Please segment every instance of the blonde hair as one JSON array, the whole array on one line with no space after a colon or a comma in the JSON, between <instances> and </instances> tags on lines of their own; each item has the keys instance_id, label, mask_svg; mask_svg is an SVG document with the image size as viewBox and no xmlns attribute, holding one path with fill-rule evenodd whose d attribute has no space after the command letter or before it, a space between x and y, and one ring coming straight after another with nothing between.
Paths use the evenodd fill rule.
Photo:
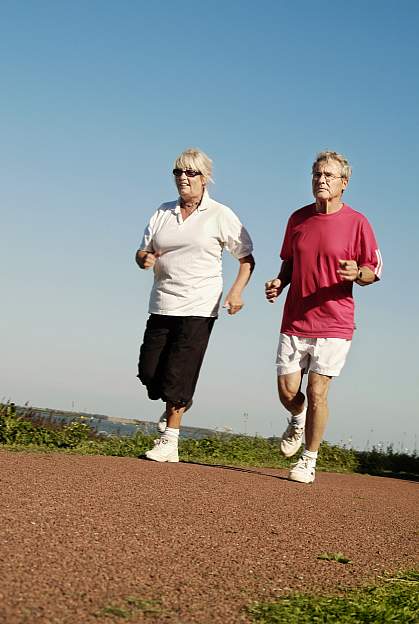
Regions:
<instances>
[{"instance_id":1,"label":"blonde hair","mask_svg":"<svg viewBox=\"0 0 419 624\"><path fill-rule=\"evenodd\" d=\"M202 151L196 148L188 148L177 157L174 163L174 168L185 169L192 169L201 173L206 183L213 182L211 175L212 175L212 160Z\"/></svg>"},{"instance_id":2,"label":"blonde hair","mask_svg":"<svg viewBox=\"0 0 419 624\"><path fill-rule=\"evenodd\" d=\"M347 159L343 155L333 151L323 151L318 154L312 166L312 174L316 166L320 162L333 160L341 164L341 174L342 178L349 180L352 173L352 169Z\"/></svg>"}]
</instances>

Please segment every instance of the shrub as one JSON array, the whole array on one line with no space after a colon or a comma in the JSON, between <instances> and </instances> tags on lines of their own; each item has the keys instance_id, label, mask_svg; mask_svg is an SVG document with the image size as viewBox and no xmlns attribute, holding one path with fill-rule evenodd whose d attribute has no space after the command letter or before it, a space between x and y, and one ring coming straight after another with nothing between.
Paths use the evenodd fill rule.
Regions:
<instances>
[{"instance_id":1,"label":"shrub","mask_svg":"<svg viewBox=\"0 0 419 624\"><path fill-rule=\"evenodd\" d=\"M30 411L22 411L22 415L18 414L13 403L0 406L0 444L17 447L21 446L73 451L84 454L94 454L141 457L152 444L153 437L138 431L133 437L110 436L102 438L84 421L83 416L77 417L67 424L57 423L46 423ZM225 434L217 434L201 439L180 439L180 453L182 461L210 464L224 464L234 466L247 466L281 468L288 467L295 458L285 459L280 452L278 438L267 438ZM408 475L409 477L419 475L419 458L417 454L409 455L394 452L391 446L384 452L374 449L368 452L362 452L323 442L321 445L317 464L319 469L340 472L359 472L380 475Z\"/></svg>"}]
</instances>

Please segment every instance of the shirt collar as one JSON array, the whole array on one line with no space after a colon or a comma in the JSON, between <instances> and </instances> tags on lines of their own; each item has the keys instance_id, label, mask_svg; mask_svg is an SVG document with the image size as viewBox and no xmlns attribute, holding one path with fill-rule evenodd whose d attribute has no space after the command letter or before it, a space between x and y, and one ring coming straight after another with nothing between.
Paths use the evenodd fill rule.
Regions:
<instances>
[{"instance_id":1,"label":"shirt collar","mask_svg":"<svg viewBox=\"0 0 419 624\"><path fill-rule=\"evenodd\" d=\"M205 188L201 202L197 209L198 211L202 211L205 210L209 207L210 197L208 192L206 188ZM177 214L176 215L180 214L180 197L177 198L176 204L174 208L174 214Z\"/></svg>"}]
</instances>

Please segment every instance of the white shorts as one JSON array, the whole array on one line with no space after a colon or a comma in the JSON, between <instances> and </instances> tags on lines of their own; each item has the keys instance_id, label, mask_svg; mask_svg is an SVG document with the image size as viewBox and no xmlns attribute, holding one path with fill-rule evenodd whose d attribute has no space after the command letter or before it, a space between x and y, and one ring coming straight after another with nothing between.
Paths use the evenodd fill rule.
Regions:
<instances>
[{"instance_id":1,"label":"white shorts","mask_svg":"<svg viewBox=\"0 0 419 624\"><path fill-rule=\"evenodd\" d=\"M297 336L291 336L281 333L280 336L276 362L278 375L288 374L300 371L307 372L312 371L319 374L334 377L339 375L345 363L351 344L351 340L339 338L309 338Z\"/></svg>"}]
</instances>

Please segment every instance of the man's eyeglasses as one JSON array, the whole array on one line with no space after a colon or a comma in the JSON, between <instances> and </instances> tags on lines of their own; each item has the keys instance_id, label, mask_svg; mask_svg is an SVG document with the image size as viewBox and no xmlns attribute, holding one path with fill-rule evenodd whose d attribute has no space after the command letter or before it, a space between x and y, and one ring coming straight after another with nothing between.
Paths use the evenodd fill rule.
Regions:
<instances>
[{"instance_id":1,"label":"man's eyeglasses","mask_svg":"<svg viewBox=\"0 0 419 624\"><path fill-rule=\"evenodd\" d=\"M323 175L327 181L330 181L334 179L338 179L342 178L342 176L338 176L330 172L313 172L312 176L314 180L320 180Z\"/></svg>"},{"instance_id":2,"label":"man's eyeglasses","mask_svg":"<svg viewBox=\"0 0 419 624\"><path fill-rule=\"evenodd\" d=\"M195 177L202 174L201 173L201 172L190 169L182 169L176 168L174 169L173 170L173 175L176 177L181 177L183 173L189 178Z\"/></svg>"}]
</instances>

